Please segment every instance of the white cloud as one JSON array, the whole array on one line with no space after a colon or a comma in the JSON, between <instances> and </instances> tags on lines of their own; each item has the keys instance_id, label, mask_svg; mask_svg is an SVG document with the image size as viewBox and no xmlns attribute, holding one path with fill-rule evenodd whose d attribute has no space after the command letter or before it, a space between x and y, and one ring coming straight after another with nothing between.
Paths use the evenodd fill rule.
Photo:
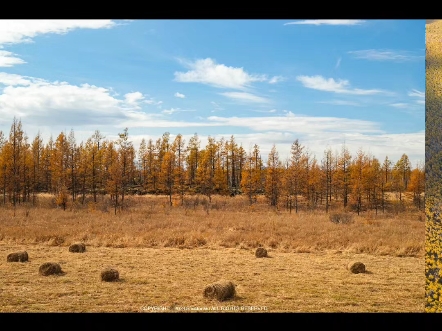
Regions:
<instances>
[{"instance_id":1,"label":"white cloud","mask_svg":"<svg viewBox=\"0 0 442 331\"><path fill-rule=\"evenodd\" d=\"M125 112L139 108L138 102L144 99L143 95L139 92L127 93L122 100L115 97L110 89L87 84L83 84L79 86L73 85L66 82L50 82L40 79L11 74L0 73L0 83L7 85L0 92L0 117L7 121L14 116L25 118L36 125L46 125L55 124L59 125L88 124L95 124L117 123L119 119L125 118Z\"/></svg>"},{"instance_id":2,"label":"white cloud","mask_svg":"<svg viewBox=\"0 0 442 331\"><path fill-rule=\"evenodd\" d=\"M94 29L111 28L117 24L111 20L0 20L0 48L4 48L4 46L19 43L28 43L33 42L33 38L43 34L53 33L54 34L64 34L76 29ZM14 53L0 49L0 67L11 67L15 65L27 63L25 61L18 57Z\"/></svg>"},{"instance_id":3,"label":"white cloud","mask_svg":"<svg viewBox=\"0 0 442 331\"><path fill-rule=\"evenodd\" d=\"M269 81L270 84L275 84L285 80L286 79L282 76L276 76L272 77Z\"/></svg>"},{"instance_id":4,"label":"white cloud","mask_svg":"<svg viewBox=\"0 0 442 331\"><path fill-rule=\"evenodd\" d=\"M341 20L337 19L335 20L304 20L292 22L285 23L284 25L359 25L365 22L364 20L347 20L345 19Z\"/></svg>"},{"instance_id":5,"label":"white cloud","mask_svg":"<svg viewBox=\"0 0 442 331\"><path fill-rule=\"evenodd\" d=\"M196 110L189 110L177 108L170 108L172 109L164 110L163 109L162 113L170 115L177 112L192 112Z\"/></svg>"},{"instance_id":6,"label":"white cloud","mask_svg":"<svg viewBox=\"0 0 442 331\"><path fill-rule=\"evenodd\" d=\"M94 29L111 28L117 24L111 20L46 20L42 19L34 20L12 20L4 19L0 21L0 45L21 43L28 42L32 42L32 38L42 34L52 33L57 34L63 34L76 29Z\"/></svg>"},{"instance_id":7,"label":"white cloud","mask_svg":"<svg viewBox=\"0 0 442 331\"><path fill-rule=\"evenodd\" d=\"M314 76L297 76L297 80L301 82L305 87L312 89L323 91L332 92L340 94L366 95L371 95L385 93L389 93L383 90L375 89L368 89L350 88L349 80L338 80L336 81L332 78L327 79L319 75Z\"/></svg>"},{"instance_id":8,"label":"white cloud","mask_svg":"<svg viewBox=\"0 0 442 331\"><path fill-rule=\"evenodd\" d=\"M321 101L317 103L321 103L334 105L351 106L361 106L361 104L355 102L344 100L332 100L330 101Z\"/></svg>"},{"instance_id":9,"label":"white cloud","mask_svg":"<svg viewBox=\"0 0 442 331\"><path fill-rule=\"evenodd\" d=\"M339 68L342 58L340 57L339 57L335 66L335 69Z\"/></svg>"},{"instance_id":10,"label":"white cloud","mask_svg":"<svg viewBox=\"0 0 442 331\"><path fill-rule=\"evenodd\" d=\"M298 116L289 111L286 116L258 117L222 117L212 116L207 118L209 122L216 123L220 125L227 126L244 127L258 131L267 131L271 130L301 133L348 132L375 133L382 133L379 128L380 124L368 121L331 117Z\"/></svg>"},{"instance_id":11,"label":"white cloud","mask_svg":"<svg viewBox=\"0 0 442 331\"><path fill-rule=\"evenodd\" d=\"M214 112L219 111L221 110L224 110L224 108L223 108L217 103L213 101L211 101L211 103L214 108L215 109L210 112Z\"/></svg>"},{"instance_id":12,"label":"white cloud","mask_svg":"<svg viewBox=\"0 0 442 331\"><path fill-rule=\"evenodd\" d=\"M424 157L425 143L425 132L408 133L400 134L383 134L370 135L356 132L350 133L328 133L323 134L317 133L309 134L272 131L259 132L261 133L233 134L237 143L241 143L247 152L255 143L259 146L262 158L266 161L273 144L275 144L281 160L284 160L290 156L290 152L291 146L295 139L299 139L300 143L308 150L311 156L315 156L317 161L321 162L326 148L329 147L334 151L340 152L343 143L354 157L360 147L364 152L370 153L377 158L382 163L386 156L395 163L400 159L403 153L407 154L413 167L415 166L418 161L423 161ZM218 139L223 136L228 139L230 135L226 134L214 136ZM200 136L201 141L206 141L204 136Z\"/></svg>"},{"instance_id":13,"label":"white cloud","mask_svg":"<svg viewBox=\"0 0 442 331\"><path fill-rule=\"evenodd\" d=\"M425 92L422 92L418 90L414 89L412 91L408 92L408 95L412 97L425 98Z\"/></svg>"},{"instance_id":14,"label":"white cloud","mask_svg":"<svg viewBox=\"0 0 442 331\"><path fill-rule=\"evenodd\" d=\"M211 104L217 108L221 108L219 104L213 101L211 101Z\"/></svg>"},{"instance_id":15,"label":"white cloud","mask_svg":"<svg viewBox=\"0 0 442 331\"><path fill-rule=\"evenodd\" d=\"M252 83L258 81L265 81L267 78L263 75L253 75L249 74L242 68L229 67L223 64L218 64L210 58L196 60L195 62L184 62L191 70L184 72L175 72L175 80L179 82L192 83L200 83L209 85L220 88L228 88L243 89L248 87Z\"/></svg>"},{"instance_id":16,"label":"white cloud","mask_svg":"<svg viewBox=\"0 0 442 331\"><path fill-rule=\"evenodd\" d=\"M223 92L225 93L220 93L220 94L229 98L234 99L240 101L258 103L268 103L271 101L270 100L250 93L244 92Z\"/></svg>"},{"instance_id":17,"label":"white cloud","mask_svg":"<svg viewBox=\"0 0 442 331\"><path fill-rule=\"evenodd\" d=\"M413 98L417 98L413 100L416 104L423 105L425 104L425 92L420 91L416 89L412 89L412 90L408 92L408 96L412 97Z\"/></svg>"},{"instance_id":18,"label":"white cloud","mask_svg":"<svg viewBox=\"0 0 442 331\"><path fill-rule=\"evenodd\" d=\"M180 98L185 98L185 95L178 92L177 91L174 95L175 97Z\"/></svg>"},{"instance_id":19,"label":"white cloud","mask_svg":"<svg viewBox=\"0 0 442 331\"><path fill-rule=\"evenodd\" d=\"M270 109L272 110L253 110L254 112L263 113L274 113L278 110L274 109Z\"/></svg>"},{"instance_id":20,"label":"white cloud","mask_svg":"<svg viewBox=\"0 0 442 331\"><path fill-rule=\"evenodd\" d=\"M126 103L130 105L137 106L140 101L144 99L144 96L139 92L135 92L131 93L128 93L124 95Z\"/></svg>"},{"instance_id":21,"label":"white cloud","mask_svg":"<svg viewBox=\"0 0 442 331\"><path fill-rule=\"evenodd\" d=\"M416 60L421 60L425 58L425 55L415 55L411 52L407 51L383 50L369 49L368 50L350 51L347 53L354 55L355 58L376 61L395 61L400 62Z\"/></svg>"},{"instance_id":22,"label":"white cloud","mask_svg":"<svg viewBox=\"0 0 442 331\"><path fill-rule=\"evenodd\" d=\"M18 85L30 85L31 83L30 77L26 77L19 75L15 74L11 74L3 72L0 72L0 84L13 86Z\"/></svg>"},{"instance_id":23,"label":"white cloud","mask_svg":"<svg viewBox=\"0 0 442 331\"><path fill-rule=\"evenodd\" d=\"M409 107L409 104L407 103L394 103L389 105L396 108L402 108L404 109Z\"/></svg>"},{"instance_id":24,"label":"white cloud","mask_svg":"<svg viewBox=\"0 0 442 331\"><path fill-rule=\"evenodd\" d=\"M26 63L25 61L15 56L16 54L13 53L8 51L0 50L0 67L11 67L17 64L22 64Z\"/></svg>"}]
</instances>

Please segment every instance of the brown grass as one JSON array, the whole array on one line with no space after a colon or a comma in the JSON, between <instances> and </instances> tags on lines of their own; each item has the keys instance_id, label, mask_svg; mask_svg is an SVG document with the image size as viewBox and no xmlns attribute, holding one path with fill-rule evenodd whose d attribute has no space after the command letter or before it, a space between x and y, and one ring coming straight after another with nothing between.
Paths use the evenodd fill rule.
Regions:
<instances>
[{"instance_id":1,"label":"brown grass","mask_svg":"<svg viewBox=\"0 0 442 331\"><path fill-rule=\"evenodd\" d=\"M167 247L190 248L203 247L220 248L256 248L260 246L282 251L311 252L327 250L337 250L349 252L399 256L414 256L423 257L425 231L424 212L412 211L397 214L393 213L367 212L353 215L351 224L334 224L324 211L304 211L297 213L272 209L264 203L250 206L245 198L241 197L230 198L214 197L209 209L200 203L189 207L184 206L168 207L166 197L136 196L127 199L128 203L127 209L114 215L112 210L105 212L106 201L96 205L74 206L65 211L45 206L46 201L40 197L40 205L33 208L18 208L14 218L12 208L3 207L0 216L0 240L6 243L16 243L25 244L40 243L52 246L68 246L73 243L82 242L88 246L101 247Z\"/></svg>"},{"instance_id":2,"label":"brown grass","mask_svg":"<svg viewBox=\"0 0 442 331\"><path fill-rule=\"evenodd\" d=\"M10 207L1 207L0 220L0 254L4 256L0 261L0 312L170 312L197 311L340 312L424 312L424 244L425 226L420 212L392 213L387 214L364 213L354 216L351 224L336 224L330 221L329 215L321 211L293 213L271 209L263 203L251 206L241 197L230 198L214 197L212 204L195 204L195 198L187 198L185 206L168 207L166 197L128 197L128 208L115 216L105 200L95 204L68 206L67 210L53 209L50 198L40 196L36 207L24 206L17 208L15 218ZM203 287L220 279L227 279L237 285L235 298L225 302L214 302L201 295ZM40 265L48 260L58 263L64 271L64 277L36 277ZM27 250L31 260L25 264L7 263L6 257L10 252ZM99 275L108 266L118 270L121 277L118 282L101 282ZM366 265L366 273L353 274L346 268L351 261L360 261ZM89 248L82 254L72 254L66 247L79 242L85 243ZM256 259L256 247L266 247L271 258Z\"/></svg>"}]
</instances>

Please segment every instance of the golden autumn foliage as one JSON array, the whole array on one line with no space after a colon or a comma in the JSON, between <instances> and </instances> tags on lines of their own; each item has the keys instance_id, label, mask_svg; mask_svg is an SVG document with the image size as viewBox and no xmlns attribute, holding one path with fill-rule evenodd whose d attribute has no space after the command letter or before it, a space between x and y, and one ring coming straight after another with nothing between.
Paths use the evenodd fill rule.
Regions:
<instances>
[{"instance_id":1,"label":"golden autumn foliage","mask_svg":"<svg viewBox=\"0 0 442 331\"><path fill-rule=\"evenodd\" d=\"M403 198L411 194L415 206L420 210L424 205L424 168L420 165L413 168L405 154L395 163L387 158L382 163L375 157L360 150L353 157L344 145L340 153L333 153L329 147L319 160L297 139L292 143L289 159L281 161L275 144L264 162L257 143L248 152L231 136L228 140L209 137L205 146L201 148L201 142L197 134L190 138L187 144L180 133L172 139L168 131L156 140L142 140L138 150L133 147L127 128L113 141L107 139L98 130L84 142L77 142L73 130L68 134L60 132L54 141L51 136L46 144L39 134L29 143L20 121L14 120L8 140L0 131L0 191L2 195L1 204L18 204L31 201L35 203L36 194L41 193L53 194L58 206L65 208L68 203L84 203L87 196L92 195L94 203L108 195L116 212L125 208L125 196L129 194L166 194L169 198L169 205L173 205L174 196L178 196L183 206L185 195L202 194L210 199L214 195L233 196L240 194L247 196L250 204L256 203L258 196L266 196L269 205L297 212L301 209L308 210L322 207L327 212L336 208L344 208L358 213L369 210L383 211L387 208L404 209Z\"/></svg>"}]
</instances>

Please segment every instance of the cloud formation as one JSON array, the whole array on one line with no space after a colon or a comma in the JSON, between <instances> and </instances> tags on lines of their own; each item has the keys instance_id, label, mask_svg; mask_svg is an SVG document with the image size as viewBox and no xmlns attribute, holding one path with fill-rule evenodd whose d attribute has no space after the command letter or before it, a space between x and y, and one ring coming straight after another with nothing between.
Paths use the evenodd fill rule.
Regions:
<instances>
[{"instance_id":1,"label":"cloud formation","mask_svg":"<svg viewBox=\"0 0 442 331\"><path fill-rule=\"evenodd\" d=\"M372 49L366 49L368 50L351 51L347 52L352 55L358 59L364 59L374 61L386 61L401 62L417 60L421 60L425 59L425 55L416 55L409 51L380 50Z\"/></svg>"},{"instance_id":2,"label":"cloud formation","mask_svg":"<svg viewBox=\"0 0 442 331\"><path fill-rule=\"evenodd\" d=\"M409 104L407 103L394 103L389 105L396 108L400 108L404 109L409 107Z\"/></svg>"},{"instance_id":3,"label":"cloud formation","mask_svg":"<svg viewBox=\"0 0 442 331\"><path fill-rule=\"evenodd\" d=\"M345 106L360 106L362 105L356 102L344 100L331 100L329 101L320 101L317 103L321 103L334 105Z\"/></svg>"},{"instance_id":4,"label":"cloud formation","mask_svg":"<svg viewBox=\"0 0 442 331\"><path fill-rule=\"evenodd\" d=\"M33 42L33 38L43 34L53 33L54 34L65 34L76 29L96 29L111 28L117 24L111 20L9 20L0 20L0 48L3 48L8 45L23 43L29 43ZM12 66L26 63L25 61L18 57L18 55L5 50L0 50L0 67L12 67Z\"/></svg>"},{"instance_id":5,"label":"cloud formation","mask_svg":"<svg viewBox=\"0 0 442 331\"><path fill-rule=\"evenodd\" d=\"M206 119L210 122L225 126L245 127L257 131L279 131L299 133L311 133L339 132L341 133L350 132L371 133L383 133L379 128L379 124L374 122L333 117L324 117L304 116L296 115L290 111L285 116L249 117L225 117L211 116Z\"/></svg>"},{"instance_id":6,"label":"cloud formation","mask_svg":"<svg viewBox=\"0 0 442 331\"><path fill-rule=\"evenodd\" d=\"M425 97L425 92L422 92L418 90L414 89L407 93L411 97L415 97L424 99Z\"/></svg>"},{"instance_id":7,"label":"cloud formation","mask_svg":"<svg viewBox=\"0 0 442 331\"><path fill-rule=\"evenodd\" d=\"M26 63L25 61L15 56L16 54L13 53L8 51L0 50L0 67L11 67L18 64L22 64Z\"/></svg>"},{"instance_id":8,"label":"cloud formation","mask_svg":"<svg viewBox=\"0 0 442 331\"><path fill-rule=\"evenodd\" d=\"M176 108L170 108L172 109L164 110L163 109L162 113L170 115L177 112L192 112L196 110L191 110Z\"/></svg>"},{"instance_id":9,"label":"cloud formation","mask_svg":"<svg viewBox=\"0 0 442 331\"><path fill-rule=\"evenodd\" d=\"M355 25L359 25L365 22L364 20L356 20L338 19L334 19L336 20L330 19L332 20L304 20L285 23L284 25L348 25L352 26Z\"/></svg>"},{"instance_id":10,"label":"cloud formation","mask_svg":"<svg viewBox=\"0 0 442 331\"><path fill-rule=\"evenodd\" d=\"M175 97L180 98L185 98L185 95L178 92L177 91L174 95Z\"/></svg>"},{"instance_id":11,"label":"cloud formation","mask_svg":"<svg viewBox=\"0 0 442 331\"><path fill-rule=\"evenodd\" d=\"M350 84L348 80L340 80L342 79L336 81L332 78L327 79L319 75L314 76L298 76L295 78L299 81L307 88L323 91L331 92L341 94L364 95L370 95L388 93L387 91L376 89L368 89L350 88Z\"/></svg>"},{"instance_id":12,"label":"cloud formation","mask_svg":"<svg viewBox=\"0 0 442 331\"><path fill-rule=\"evenodd\" d=\"M63 125L70 125L74 123L95 123L106 124L124 118L125 111L140 109L140 103L146 100L141 92L126 93L123 100L115 97L110 89L87 84L78 85L72 85L66 82L50 82L46 80L12 74L0 73L0 83L6 86L0 91L0 117L6 121L14 116L26 118L37 125L47 125L51 123Z\"/></svg>"},{"instance_id":13,"label":"cloud formation","mask_svg":"<svg viewBox=\"0 0 442 331\"><path fill-rule=\"evenodd\" d=\"M196 60L195 62L184 62L190 70L186 72L175 72L175 81L186 83L200 83L210 85L219 88L224 88L243 89L249 87L251 83L266 81L267 79L265 75L255 75L245 72L243 68L232 67L221 64L217 64L216 61L210 58Z\"/></svg>"},{"instance_id":14,"label":"cloud formation","mask_svg":"<svg viewBox=\"0 0 442 331\"><path fill-rule=\"evenodd\" d=\"M33 41L33 38L39 35L50 33L59 34L64 34L76 29L97 29L110 28L116 25L115 21L109 20L48 20L43 19L35 20L12 20L4 19L0 21L0 45L23 43L28 43Z\"/></svg>"},{"instance_id":15,"label":"cloud formation","mask_svg":"<svg viewBox=\"0 0 442 331\"><path fill-rule=\"evenodd\" d=\"M286 79L282 76L275 76L271 78L268 82L271 84L275 84L285 80Z\"/></svg>"},{"instance_id":16,"label":"cloud formation","mask_svg":"<svg viewBox=\"0 0 442 331\"><path fill-rule=\"evenodd\" d=\"M240 101L256 103L269 103L270 101L269 99L255 95L251 93L243 92L225 92L223 93L219 93L222 95L229 98Z\"/></svg>"}]
</instances>

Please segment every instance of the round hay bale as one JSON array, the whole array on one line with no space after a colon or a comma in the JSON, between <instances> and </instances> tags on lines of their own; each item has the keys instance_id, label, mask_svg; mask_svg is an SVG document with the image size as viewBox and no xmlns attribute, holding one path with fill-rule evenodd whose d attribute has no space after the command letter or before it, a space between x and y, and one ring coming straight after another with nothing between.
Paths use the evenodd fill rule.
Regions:
<instances>
[{"instance_id":1,"label":"round hay bale","mask_svg":"<svg viewBox=\"0 0 442 331\"><path fill-rule=\"evenodd\" d=\"M262 247L258 247L256 250L255 255L257 258L267 257L268 256L267 251L266 249Z\"/></svg>"},{"instance_id":2,"label":"round hay bale","mask_svg":"<svg viewBox=\"0 0 442 331\"><path fill-rule=\"evenodd\" d=\"M39 268L39 273L44 276L55 275L63 274L61 267L58 263L49 262L42 264Z\"/></svg>"},{"instance_id":3,"label":"round hay bale","mask_svg":"<svg viewBox=\"0 0 442 331\"><path fill-rule=\"evenodd\" d=\"M365 273L366 269L364 264L360 262L352 262L348 264L347 269L351 272L355 274L361 273Z\"/></svg>"},{"instance_id":4,"label":"round hay bale","mask_svg":"<svg viewBox=\"0 0 442 331\"><path fill-rule=\"evenodd\" d=\"M119 272L116 270L111 268L107 268L101 272L101 280L103 281L110 282L119 280Z\"/></svg>"},{"instance_id":5,"label":"round hay bale","mask_svg":"<svg viewBox=\"0 0 442 331\"><path fill-rule=\"evenodd\" d=\"M7 262L24 262L28 261L28 255L26 251L22 251L24 252L16 252L8 254L7 258Z\"/></svg>"},{"instance_id":6,"label":"round hay bale","mask_svg":"<svg viewBox=\"0 0 442 331\"><path fill-rule=\"evenodd\" d=\"M232 282L228 281L220 281L207 286L206 287L203 292L204 297L211 299L217 299L218 301L222 301L233 298L235 296L236 292L235 286Z\"/></svg>"},{"instance_id":7,"label":"round hay bale","mask_svg":"<svg viewBox=\"0 0 442 331\"><path fill-rule=\"evenodd\" d=\"M69 246L69 252L77 253L81 253L85 252L86 248L85 244L83 243L76 243Z\"/></svg>"}]
</instances>

